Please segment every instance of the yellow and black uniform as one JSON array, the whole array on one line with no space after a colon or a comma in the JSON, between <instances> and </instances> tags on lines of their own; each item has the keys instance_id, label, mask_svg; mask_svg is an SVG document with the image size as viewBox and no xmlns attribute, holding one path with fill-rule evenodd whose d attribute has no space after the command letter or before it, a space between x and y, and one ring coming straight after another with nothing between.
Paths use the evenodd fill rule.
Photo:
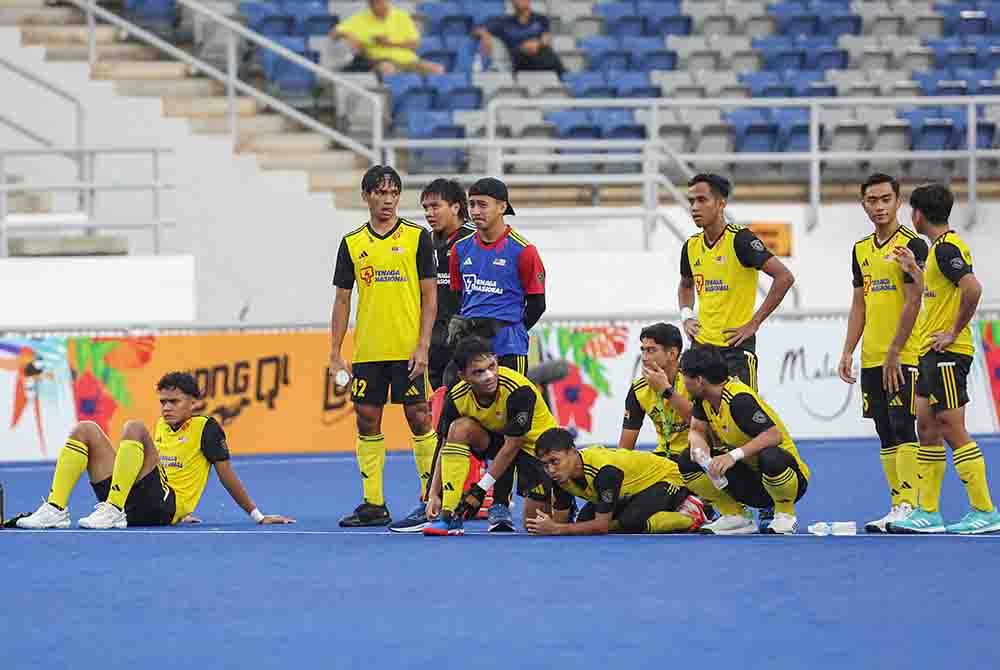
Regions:
<instances>
[{"instance_id":1,"label":"yellow and black uniform","mask_svg":"<svg viewBox=\"0 0 1000 670\"><path fill-rule=\"evenodd\" d=\"M920 328L923 337L919 361L920 372L915 394L929 399L929 404L935 412L959 408L968 403L967 377L971 367L975 350L970 325L966 325L952 344L943 352L932 351L935 333L950 331L957 319L961 296L958 284L964 276L973 272L971 250L955 232L948 230L932 244L924 275L925 285L921 315Z\"/></svg>"},{"instance_id":2,"label":"yellow and black uniform","mask_svg":"<svg viewBox=\"0 0 1000 670\"><path fill-rule=\"evenodd\" d=\"M591 520L596 513L610 514L625 532L665 532L653 517L661 512L675 512L690 493L684 486L676 463L648 452L593 446L578 451L583 465L583 478L579 480L572 479L560 484L559 488L588 502L577 517L578 522ZM685 530L691 526L690 518L685 518L673 530Z\"/></svg>"},{"instance_id":3,"label":"yellow and black uniform","mask_svg":"<svg viewBox=\"0 0 1000 670\"><path fill-rule=\"evenodd\" d=\"M680 270L682 276L693 280L697 296L697 316L700 326L697 343L718 346L725 357L730 373L757 389L757 358L755 354L755 335L736 347L727 346L724 330L731 328L739 328L750 321L754 313L760 268L773 256L761 240L749 229L734 225L727 225L720 237L710 242L702 231L687 240L682 248Z\"/></svg>"},{"instance_id":4,"label":"yellow and black uniform","mask_svg":"<svg viewBox=\"0 0 1000 670\"><path fill-rule=\"evenodd\" d=\"M657 446L653 453L662 456L676 456L687 446L689 422L666 400L648 384L644 377L638 377L632 384L625 401L623 428L629 430L640 430L645 416L649 416L653 423L657 434ZM678 371L673 385L674 393L691 401L691 397L684 384L682 375Z\"/></svg>"},{"instance_id":5,"label":"yellow and black uniform","mask_svg":"<svg viewBox=\"0 0 1000 670\"><path fill-rule=\"evenodd\" d=\"M746 445L757 436L775 426L780 430L782 440L779 445L767 448L736 463L726 474L729 483L723 491L734 500L752 507L765 508L774 505L776 511L794 514L794 504L806 491L810 475L809 468L801 458L787 429L774 410L751 387L733 377L724 384L719 409L715 410L709 401L703 400L695 403L691 417L707 422L718 440L712 452L715 456ZM700 497L716 503L720 494L710 482L702 469L692 460L689 449L684 451L678 461L685 485ZM720 510L728 514L733 505L720 505Z\"/></svg>"},{"instance_id":6,"label":"yellow and black uniform","mask_svg":"<svg viewBox=\"0 0 1000 670\"><path fill-rule=\"evenodd\" d=\"M446 465L446 456L465 445L455 445L446 441L449 428L452 422L462 417L474 419L489 434L489 445L486 451L475 455L482 460L493 459L502 447L506 437L523 438L520 450L513 463L517 470L517 489L520 496L548 502L553 492L552 483L535 455L535 444L539 436L547 429L559 427L536 386L522 374L505 367L498 367L498 387L495 395L487 404L479 400L467 382L461 380L451 388L446 398L438 429L439 438L444 444L441 450L442 468ZM460 488L464 483L464 479L457 484ZM464 453L468 454L469 447L465 446ZM446 481L449 475L443 471Z\"/></svg>"},{"instance_id":7,"label":"yellow and black uniform","mask_svg":"<svg viewBox=\"0 0 1000 670\"><path fill-rule=\"evenodd\" d=\"M906 246L912 251L918 263L923 267L929 254L926 243L906 226L900 226L887 240L879 244L874 233L855 243L852 253L852 285L863 290L866 314L862 344L860 381L863 399L863 417L873 419L881 444L880 456L894 506L901 503L916 504L916 467L917 439L914 422L916 413L915 393L918 375L918 357L921 340L920 323L916 324L900 355L904 381L897 393L889 398L883 387L882 369L889 346L894 338L905 302L903 285L914 281L892 258L892 249L898 246Z\"/></svg>"},{"instance_id":8,"label":"yellow and black uniform","mask_svg":"<svg viewBox=\"0 0 1000 670\"><path fill-rule=\"evenodd\" d=\"M129 526L158 526L174 524L194 511L206 487L213 462L228 460L230 456L223 429L213 417L193 416L175 430L159 417L154 430L154 442L159 452L160 460L159 467L134 484L124 506ZM99 500L105 501L110 494L112 478L91 484Z\"/></svg>"},{"instance_id":9,"label":"yellow and black uniform","mask_svg":"<svg viewBox=\"0 0 1000 670\"><path fill-rule=\"evenodd\" d=\"M424 403L429 395L426 375L410 382L408 361L418 345L422 307L420 280L436 278L433 243L427 229L404 219L399 219L394 227L383 235L376 233L369 223L345 235L339 247L333 283L338 288L349 290L358 284L358 303L354 336L352 401L360 404L385 405L391 385L392 404Z\"/></svg>"}]
</instances>

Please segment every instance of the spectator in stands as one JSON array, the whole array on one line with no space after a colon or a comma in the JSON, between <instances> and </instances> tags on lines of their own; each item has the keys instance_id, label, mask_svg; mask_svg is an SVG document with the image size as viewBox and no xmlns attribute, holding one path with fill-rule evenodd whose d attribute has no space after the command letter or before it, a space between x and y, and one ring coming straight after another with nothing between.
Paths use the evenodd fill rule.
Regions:
<instances>
[{"instance_id":1,"label":"spectator in stands","mask_svg":"<svg viewBox=\"0 0 1000 670\"><path fill-rule=\"evenodd\" d=\"M485 28L477 28L473 34L479 38L482 52L488 57L492 55L492 42L493 38L503 41L510 55L515 72L523 70L554 70L561 76L565 69L559 57L551 46L552 38L549 19L546 15L536 13L531 10L531 0L513 0L514 14L494 20Z\"/></svg>"},{"instance_id":2,"label":"spectator in stands","mask_svg":"<svg viewBox=\"0 0 1000 670\"><path fill-rule=\"evenodd\" d=\"M369 0L369 8L358 12L336 26L330 35L335 39L343 39L349 43L355 55L353 60L344 71L361 72L374 71L381 75L393 74L400 71L414 71L426 74L441 74L445 70L440 64L420 59L415 52L421 38L412 18L405 10L391 6L389 0Z\"/></svg>"}]
</instances>

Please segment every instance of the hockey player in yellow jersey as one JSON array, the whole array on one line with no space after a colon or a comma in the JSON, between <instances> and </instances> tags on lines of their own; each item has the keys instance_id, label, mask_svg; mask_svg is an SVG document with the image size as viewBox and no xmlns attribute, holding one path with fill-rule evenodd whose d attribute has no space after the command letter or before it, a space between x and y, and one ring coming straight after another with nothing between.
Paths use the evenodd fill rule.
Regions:
<instances>
[{"instance_id":1,"label":"hockey player in yellow jersey","mask_svg":"<svg viewBox=\"0 0 1000 670\"><path fill-rule=\"evenodd\" d=\"M689 532L698 528L705 521L703 504L684 487L676 462L647 452L594 446L577 450L570 432L561 428L552 428L542 433L536 444L536 454L548 474L560 489L588 501L573 523L559 523L540 510L526 525L530 533L540 535L591 535L612 532L641 533L656 533Z\"/></svg>"},{"instance_id":2,"label":"hockey player in yellow jersey","mask_svg":"<svg viewBox=\"0 0 1000 670\"><path fill-rule=\"evenodd\" d=\"M125 528L129 526L161 526L198 521L192 516L206 487L211 469L215 469L220 481L235 501L257 524L294 524L293 519L277 515L262 515L232 467L224 432L214 418L193 414L201 395L194 377L188 373L174 372L162 377L157 386L162 412L151 435L141 421L126 421L117 449L96 423L84 420L74 428L59 455L49 497L33 514L18 520L17 527L33 529L70 527L68 503L70 494L84 470L88 471L92 487L99 501L93 513L79 520L79 527L93 529Z\"/></svg>"},{"instance_id":3,"label":"hockey player in yellow jersey","mask_svg":"<svg viewBox=\"0 0 1000 670\"><path fill-rule=\"evenodd\" d=\"M940 533L981 534L1000 530L1000 516L991 499L983 454L966 429L965 406L969 401L967 382L975 351L970 324L982 293L982 286L973 273L973 259L971 249L949 225L948 221L954 201L952 193L944 185L932 184L915 188L910 197L913 224L917 231L932 241L925 271L921 269L912 253L906 253L899 263L911 274L923 273L925 285L920 327L922 338L916 394L919 446L918 459L918 507L908 517L889 523L889 531L895 533ZM959 521L946 526L939 510L940 491L947 463L943 440L951 447L955 468L967 492L971 510Z\"/></svg>"},{"instance_id":4,"label":"hockey player in yellow jersey","mask_svg":"<svg viewBox=\"0 0 1000 670\"><path fill-rule=\"evenodd\" d=\"M920 332L915 326L920 309L923 280L922 275L904 272L896 260L902 248L909 248L919 265L926 263L928 246L913 230L896 221L901 202L898 182L889 175L875 173L861 185L862 205L876 231L855 244L851 254L853 298L839 371L840 378L851 385L857 381L853 373L853 353L863 334L860 377L864 417L872 419L881 443L880 456L891 499L890 512L864 525L867 532L886 532L886 524L909 516L915 507L917 492L917 438L915 429L916 403L915 390L917 381Z\"/></svg>"}]
</instances>

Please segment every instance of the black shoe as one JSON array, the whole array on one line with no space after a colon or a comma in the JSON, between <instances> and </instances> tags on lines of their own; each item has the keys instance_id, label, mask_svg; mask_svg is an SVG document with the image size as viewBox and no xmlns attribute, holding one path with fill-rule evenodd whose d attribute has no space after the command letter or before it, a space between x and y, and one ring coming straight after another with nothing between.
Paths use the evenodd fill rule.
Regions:
<instances>
[{"instance_id":1,"label":"black shoe","mask_svg":"<svg viewBox=\"0 0 1000 670\"><path fill-rule=\"evenodd\" d=\"M354 527L387 526L392 520L389 511L386 505L375 505L371 504L366 501L357 507L351 514L344 517L339 520L339 527Z\"/></svg>"}]
</instances>

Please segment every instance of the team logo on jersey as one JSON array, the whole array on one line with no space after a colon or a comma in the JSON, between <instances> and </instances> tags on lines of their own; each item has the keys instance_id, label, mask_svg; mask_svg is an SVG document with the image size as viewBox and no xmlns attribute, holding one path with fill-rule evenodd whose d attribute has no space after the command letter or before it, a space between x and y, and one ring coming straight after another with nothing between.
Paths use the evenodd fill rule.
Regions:
<instances>
[{"instance_id":1,"label":"team logo on jersey","mask_svg":"<svg viewBox=\"0 0 1000 670\"><path fill-rule=\"evenodd\" d=\"M869 267L870 265L870 263L868 259L866 258L862 264L863 267Z\"/></svg>"},{"instance_id":2,"label":"team logo on jersey","mask_svg":"<svg viewBox=\"0 0 1000 670\"><path fill-rule=\"evenodd\" d=\"M765 249L764 245L761 240L757 239L753 239L750 245L751 247L759 252L763 252Z\"/></svg>"},{"instance_id":3,"label":"team logo on jersey","mask_svg":"<svg viewBox=\"0 0 1000 670\"><path fill-rule=\"evenodd\" d=\"M950 263L953 269L958 270L962 269L964 265L964 259L957 257L951 260Z\"/></svg>"},{"instance_id":4,"label":"team logo on jersey","mask_svg":"<svg viewBox=\"0 0 1000 670\"><path fill-rule=\"evenodd\" d=\"M407 248L399 246L394 246L390 249L395 253L405 253Z\"/></svg>"},{"instance_id":5,"label":"team logo on jersey","mask_svg":"<svg viewBox=\"0 0 1000 670\"><path fill-rule=\"evenodd\" d=\"M704 274L696 274L694 277L696 292L700 295L702 294L704 287Z\"/></svg>"},{"instance_id":6,"label":"team logo on jersey","mask_svg":"<svg viewBox=\"0 0 1000 670\"><path fill-rule=\"evenodd\" d=\"M630 412L627 408L624 412L624 416L625 420L629 420L630 418Z\"/></svg>"},{"instance_id":7,"label":"team logo on jersey","mask_svg":"<svg viewBox=\"0 0 1000 670\"><path fill-rule=\"evenodd\" d=\"M872 281L872 277L869 273L863 276L863 293L866 297L869 295L871 288ZM866 262L867 265L867 259Z\"/></svg>"},{"instance_id":8,"label":"team logo on jersey","mask_svg":"<svg viewBox=\"0 0 1000 670\"><path fill-rule=\"evenodd\" d=\"M463 265L473 265L473 262L470 256L464 261Z\"/></svg>"},{"instance_id":9,"label":"team logo on jersey","mask_svg":"<svg viewBox=\"0 0 1000 670\"><path fill-rule=\"evenodd\" d=\"M519 426L524 427L528 426L530 420L530 416L528 412L524 411L517 414L515 418L515 421Z\"/></svg>"},{"instance_id":10,"label":"team logo on jersey","mask_svg":"<svg viewBox=\"0 0 1000 670\"><path fill-rule=\"evenodd\" d=\"M505 258L497 258L493 260L493 265L502 267L506 266L507 262Z\"/></svg>"},{"instance_id":11,"label":"team logo on jersey","mask_svg":"<svg viewBox=\"0 0 1000 670\"><path fill-rule=\"evenodd\" d=\"M601 499L603 503L609 504L614 502L614 491L606 489L601 491Z\"/></svg>"},{"instance_id":12,"label":"team logo on jersey","mask_svg":"<svg viewBox=\"0 0 1000 670\"><path fill-rule=\"evenodd\" d=\"M724 264L725 262L725 257L724 255L721 255L714 257L714 261L715 260L717 264Z\"/></svg>"},{"instance_id":13,"label":"team logo on jersey","mask_svg":"<svg viewBox=\"0 0 1000 670\"><path fill-rule=\"evenodd\" d=\"M362 251L360 255L359 256L359 260L363 259L368 257L367 251Z\"/></svg>"},{"instance_id":14,"label":"team logo on jersey","mask_svg":"<svg viewBox=\"0 0 1000 670\"><path fill-rule=\"evenodd\" d=\"M504 295L504 289L498 285L496 281L480 279L476 274L463 274L463 281L465 292L476 292L500 295Z\"/></svg>"},{"instance_id":15,"label":"team logo on jersey","mask_svg":"<svg viewBox=\"0 0 1000 670\"><path fill-rule=\"evenodd\" d=\"M753 421L760 424L764 424L767 423L767 417L763 411L758 410L753 416Z\"/></svg>"},{"instance_id":16,"label":"team logo on jersey","mask_svg":"<svg viewBox=\"0 0 1000 670\"><path fill-rule=\"evenodd\" d=\"M372 285L375 275L375 270L373 266L365 266L360 269L359 275L364 284L369 287Z\"/></svg>"},{"instance_id":17,"label":"team logo on jersey","mask_svg":"<svg viewBox=\"0 0 1000 670\"><path fill-rule=\"evenodd\" d=\"M694 266L695 267L700 267L701 265L701 259L699 258L695 261Z\"/></svg>"}]
</instances>

